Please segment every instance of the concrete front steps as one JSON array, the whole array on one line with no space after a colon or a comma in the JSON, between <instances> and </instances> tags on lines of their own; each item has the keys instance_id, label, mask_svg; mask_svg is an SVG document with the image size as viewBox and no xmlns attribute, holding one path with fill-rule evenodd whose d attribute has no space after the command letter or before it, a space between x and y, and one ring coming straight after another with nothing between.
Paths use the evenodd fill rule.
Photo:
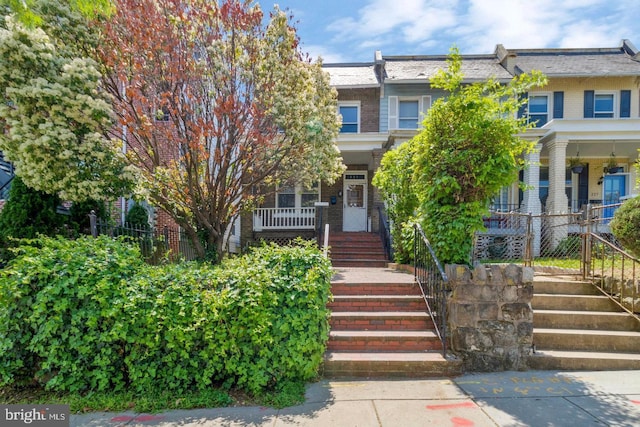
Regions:
<instances>
[{"instance_id":1,"label":"concrete front steps","mask_svg":"<svg viewBox=\"0 0 640 427\"><path fill-rule=\"evenodd\" d=\"M382 268L387 266L388 260L381 238L378 234L366 232L331 232L329 235L329 242L331 259L334 267L365 267Z\"/></svg>"},{"instance_id":2,"label":"concrete front steps","mask_svg":"<svg viewBox=\"0 0 640 427\"><path fill-rule=\"evenodd\" d=\"M435 331L418 286L411 275L381 268L337 268L332 285L333 301L329 306L331 310L331 329L323 366L324 376L329 377L426 377L459 375L462 370L461 362L454 360L446 360L442 355L442 345Z\"/></svg>"},{"instance_id":3,"label":"concrete front steps","mask_svg":"<svg viewBox=\"0 0 640 427\"><path fill-rule=\"evenodd\" d=\"M530 368L537 369L582 370L613 370L640 369L640 323L630 315L622 311L615 303L605 296L591 283L579 281L572 277L536 275L534 283L534 296L532 302L534 314L534 342L536 351L530 359Z\"/></svg>"}]
</instances>

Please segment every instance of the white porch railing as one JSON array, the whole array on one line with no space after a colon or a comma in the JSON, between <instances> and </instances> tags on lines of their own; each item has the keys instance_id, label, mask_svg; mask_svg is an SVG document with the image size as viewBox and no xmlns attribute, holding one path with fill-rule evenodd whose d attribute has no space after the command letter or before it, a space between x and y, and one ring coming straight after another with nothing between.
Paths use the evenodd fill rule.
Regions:
<instances>
[{"instance_id":1,"label":"white porch railing","mask_svg":"<svg viewBox=\"0 0 640 427\"><path fill-rule=\"evenodd\" d=\"M309 229L315 229L316 207L303 207L301 208L259 208L254 210L253 215L253 231L276 230Z\"/></svg>"}]
</instances>

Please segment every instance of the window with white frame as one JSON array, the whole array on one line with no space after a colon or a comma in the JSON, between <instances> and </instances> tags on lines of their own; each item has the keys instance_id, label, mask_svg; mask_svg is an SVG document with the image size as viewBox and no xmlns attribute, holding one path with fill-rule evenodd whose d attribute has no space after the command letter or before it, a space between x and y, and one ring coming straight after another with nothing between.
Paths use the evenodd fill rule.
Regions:
<instances>
[{"instance_id":1,"label":"window with white frame","mask_svg":"<svg viewBox=\"0 0 640 427\"><path fill-rule=\"evenodd\" d=\"M418 129L419 113L419 100L399 100L399 129Z\"/></svg>"},{"instance_id":2,"label":"window with white frame","mask_svg":"<svg viewBox=\"0 0 640 427\"><path fill-rule=\"evenodd\" d=\"M342 126L340 130L341 133L359 133L360 129L359 123L360 121L360 104L355 102L351 102L349 103L339 103L339 113L342 117Z\"/></svg>"},{"instance_id":3,"label":"window with white frame","mask_svg":"<svg viewBox=\"0 0 640 427\"><path fill-rule=\"evenodd\" d=\"M613 93L595 93L594 98L594 118L613 118L614 116L615 101Z\"/></svg>"},{"instance_id":4,"label":"window with white frame","mask_svg":"<svg viewBox=\"0 0 640 427\"><path fill-rule=\"evenodd\" d=\"M407 97L389 96L388 101L388 127L390 130L399 129L416 129L420 128L423 119L428 110L431 106L431 96Z\"/></svg>"},{"instance_id":5,"label":"window with white frame","mask_svg":"<svg viewBox=\"0 0 640 427\"><path fill-rule=\"evenodd\" d=\"M529 123L533 123L537 127L541 127L549 121L550 101L549 103L550 97L546 94L531 94L528 98L528 119Z\"/></svg>"},{"instance_id":6,"label":"window with white frame","mask_svg":"<svg viewBox=\"0 0 640 427\"><path fill-rule=\"evenodd\" d=\"M276 208L290 208L313 207L315 203L319 201L320 193L319 188L319 184L315 183L309 188L305 188L300 185L280 187L277 193L276 201L277 205Z\"/></svg>"}]
</instances>

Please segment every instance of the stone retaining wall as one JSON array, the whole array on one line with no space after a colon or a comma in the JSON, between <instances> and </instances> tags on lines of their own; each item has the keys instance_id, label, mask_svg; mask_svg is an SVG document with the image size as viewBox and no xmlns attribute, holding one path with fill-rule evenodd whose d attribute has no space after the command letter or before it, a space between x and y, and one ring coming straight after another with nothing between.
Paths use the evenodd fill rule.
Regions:
<instances>
[{"instance_id":1,"label":"stone retaining wall","mask_svg":"<svg viewBox=\"0 0 640 427\"><path fill-rule=\"evenodd\" d=\"M501 265L479 266L472 270L465 266L457 265L447 265L446 270L452 292L448 302L448 322L451 351L462 358L466 371L477 371L523 370L528 368L527 363L533 345L533 312L531 306L531 300L533 296L533 269L514 265Z\"/></svg>"}]
</instances>

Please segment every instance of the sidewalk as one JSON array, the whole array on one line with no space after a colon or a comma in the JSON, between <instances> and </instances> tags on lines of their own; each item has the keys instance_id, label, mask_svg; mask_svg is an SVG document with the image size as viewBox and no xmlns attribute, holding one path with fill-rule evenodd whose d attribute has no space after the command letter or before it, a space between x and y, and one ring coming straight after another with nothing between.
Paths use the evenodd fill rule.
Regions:
<instances>
[{"instance_id":1,"label":"sidewalk","mask_svg":"<svg viewBox=\"0 0 640 427\"><path fill-rule=\"evenodd\" d=\"M353 426L366 427L427 426L546 426L640 426L640 371L588 372L527 371L464 375L455 379L403 380L325 380L308 385L306 404L279 410L260 407L243 407L174 411L156 414L114 413L97 413L71 416L71 426L200 426L204 427L225 426Z\"/></svg>"}]
</instances>

